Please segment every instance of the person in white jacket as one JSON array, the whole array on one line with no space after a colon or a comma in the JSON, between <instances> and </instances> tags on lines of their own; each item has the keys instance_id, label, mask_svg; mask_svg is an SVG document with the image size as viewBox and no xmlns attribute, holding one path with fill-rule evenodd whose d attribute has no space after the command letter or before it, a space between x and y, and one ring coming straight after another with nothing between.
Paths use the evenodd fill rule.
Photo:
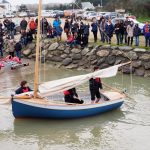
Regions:
<instances>
[{"instance_id":1,"label":"person in white jacket","mask_svg":"<svg viewBox=\"0 0 150 150\"><path fill-rule=\"evenodd\" d=\"M130 44L131 43L131 47L133 43L134 29L134 22L132 20L131 22L127 27L127 31L128 43L128 47ZM132 42L130 42L130 41L131 41Z\"/></svg>"}]
</instances>

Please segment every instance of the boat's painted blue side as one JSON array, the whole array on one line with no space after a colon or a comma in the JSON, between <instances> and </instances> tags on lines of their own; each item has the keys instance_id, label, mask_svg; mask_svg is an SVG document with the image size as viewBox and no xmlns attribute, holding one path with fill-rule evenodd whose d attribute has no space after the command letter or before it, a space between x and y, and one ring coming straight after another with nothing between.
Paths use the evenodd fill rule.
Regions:
<instances>
[{"instance_id":1,"label":"boat's painted blue side","mask_svg":"<svg viewBox=\"0 0 150 150\"><path fill-rule=\"evenodd\" d=\"M111 103L111 101L109 104L109 102L105 104L100 104L80 106L59 106L49 106L44 108L44 106L40 107L33 104L32 105L25 103L19 102L15 100L13 100L12 103L12 109L14 117L17 118L27 117L32 118L53 118L57 119L70 118L77 118L86 117L99 114L116 109L120 107L123 103L124 101L122 100Z\"/></svg>"}]
</instances>

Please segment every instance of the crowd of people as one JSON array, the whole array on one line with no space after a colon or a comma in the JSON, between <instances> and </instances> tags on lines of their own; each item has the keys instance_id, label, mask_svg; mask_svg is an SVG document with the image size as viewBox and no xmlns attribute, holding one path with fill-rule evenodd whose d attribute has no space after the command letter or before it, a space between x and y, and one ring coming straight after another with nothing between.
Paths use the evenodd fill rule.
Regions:
<instances>
[{"instance_id":1,"label":"crowd of people","mask_svg":"<svg viewBox=\"0 0 150 150\"><path fill-rule=\"evenodd\" d=\"M93 36L94 42L98 42L99 36L101 42L111 44L113 35L115 34L116 36L116 44L119 45L125 44L129 46L129 45L133 46L134 37L135 39L135 46L140 46L140 42L139 38L141 34L142 31L145 37L145 47L150 47L150 26L149 22L146 22L144 27L141 32L141 30L138 25L139 24L134 24L134 22L129 20L128 16L125 21L117 21L115 25L113 25L111 19L102 17L98 20L94 19L92 23L86 22L88 21L76 20L75 18L67 19L65 20L64 27L59 17L55 17L53 23L50 23L47 18L43 17L40 22L41 24L41 33L42 37L51 38L57 38L58 42L62 40L62 33L64 32L66 35L67 41L66 39L66 44L70 46L71 47L75 47L79 45L84 48L84 47L88 45L90 32L92 32ZM17 40L15 40L16 28L15 22L14 22L10 19L6 18L3 22L0 22L0 54L3 58L4 37L9 40L10 40L9 54L13 57L15 55L21 59L21 51L22 47L27 45L27 44L32 42L36 37L38 21L38 19L35 19L31 18L28 22L24 17L19 23L21 31L20 32L20 38Z\"/></svg>"}]
</instances>

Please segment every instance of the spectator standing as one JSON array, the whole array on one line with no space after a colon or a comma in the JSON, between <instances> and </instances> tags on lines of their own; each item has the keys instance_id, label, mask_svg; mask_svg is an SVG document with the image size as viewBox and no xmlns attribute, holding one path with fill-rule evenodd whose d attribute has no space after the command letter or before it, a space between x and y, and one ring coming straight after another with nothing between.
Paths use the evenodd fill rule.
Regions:
<instances>
[{"instance_id":1,"label":"spectator standing","mask_svg":"<svg viewBox=\"0 0 150 150\"><path fill-rule=\"evenodd\" d=\"M91 23L92 30L94 37L94 42L96 43L97 42L97 38L98 28L98 24L94 18L94 20L92 24Z\"/></svg>"},{"instance_id":2,"label":"spectator standing","mask_svg":"<svg viewBox=\"0 0 150 150\"><path fill-rule=\"evenodd\" d=\"M120 38L120 25L119 21L117 21L114 27L115 32L117 41L117 45L119 45L121 43Z\"/></svg>"},{"instance_id":3,"label":"spectator standing","mask_svg":"<svg viewBox=\"0 0 150 150\"><path fill-rule=\"evenodd\" d=\"M16 56L14 54L14 50L15 42L12 38L11 41L10 39L8 44L9 50L9 55L12 57Z\"/></svg>"},{"instance_id":4,"label":"spectator standing","mask_svg":"<svg viewBox=\"0 0 150 150\"><path fill-rule=\"evenodd\" d=\"M0 36L0 53L2 58L3 56L3 45L4 43L3 38L4 37Z\"/></svg>"},{"instance_id":5,"label":"spectator standing","mask_svg":"<svg viewBox=\"0 0 150 150\"><path fill-rule=\"evenodd\" d=\"M32 34L32 36L33 34L35 39L35 37L37 26L37 25L33 18L32 18L30 22L29 23L29 27Z\"/></svg>"},{"instance_id":6,"label":"spectator standing","mask_svg":"<svg viewBox=\"0 0 150 150\"><path fill-rule=\"evenodd\" d=\"M138 24L136 24L134 28L134 32L135 42L135 46L139 46L139 37L141 33L141 29L140 29Z\"/></svg>"},{"instance_id":7,"label":"spectator standing","mask_svg":"<svg viewBox=\"0 0 150 150\"><path fill-rule=\"evenodd\" d=\"M26 31L28 24L28 23L25 19L24 17L23 19L20 23L21 31L22 32Z\"/></svg>"},{"instance_id":8,"label":"spectator standing","mask_svg":"<svg viewBox=\"0 0 150 150\"><path fill-rule=\"evenodd\" d=\"M127 44L128 42L128 47L131 43L131 47L133 43L133 38L134 26L134 22L132 20L131 22L127 27L127 31L126 29L127 32L127 36L128 40ZM131 42L130 43L130 41L131 41Z\"/></svg>"},{"instance_id":9,"label":"spectator standing","mask_svg":"<svg viewBox=\"0 0 150 150\"><path fill-rule=\"evenodd\" d=\"M145 47L149 47L148 46L150 47L150 25L148 21L144 24L146 25L143 27L143 31L145 38Z\"/></svg>"},{"instance_id":10,"label":"spectator standing","mask_svg":"<svg viewBox=\"0 0 150 150\"><path fill-rule=\"evenodd\" d=\"M19 59L20 61L21 59L21 54L22 46L20 41L16 43L14 47L14 49L16 53L16 55Z\"/></svg>"},{"instance_id":11,"label":"spectator standing","mask_svg":"<svg viewBox=\"0 0 150 150\"><path fill-rule=\"evenodd\" d=\"M15 28L15 24L10 18L10 22L8 24L8 29L9 37L8 35L9 39L14 39L15 30L14 32Z\"/></svg>"},{"instance_id":12,"label":"spectator standing","mask_svg":"<svg viewBox=\"0 0 150 150\"><path fill-rule=\"evenodd\" d=\"M88 24L86 25L84 25L83 39L83 44L82 42L83 47L87 46L88 45L89 35L89 31L90 25Z\"/></svg>"},{"instance_id":13,"label":"spectator standing","mask_svg":"<svg viewBox=\"0 0 150 150\"><path fill-rule=\"evenodd\" d=\"M104 18L103 18L100 24L100 27L99 27L101 35L101 40L104 44L106 37L105 29L106 25L106 22Z\"/></svg>"},{"instance_id":14,"label":"spectator standing","mask_svg":"<svg viewBox=\"0 0 150 150\"><path fill-rule=\"evenodd\" d=\"M124 23L121 19L120 24L120 30L119 28L120 36L120 44L123 44L124 34L125 32Z\"/></svg>"},{"instance_id":15,"label":"spectator standing","mask_svg":"<svg viewBox=\"0 0 150 150\"><path fill-rule=\"evenodd\" d=\"M61 20L57 17L55 17L55 20L53 22L53 27L56 28L60 27L61 23Z\"/></svg>"},{"instance_id":16,"label":"spectator standing","mask_svg":"<svg viewBox=\"0 0 150 150\"><path fill-rule=\"evenodd\" d=\"M70 31L70 23L68 19L66 19L65 22L64 29L64 33L65 31L67 38Z\"/></svg>"},{"instance_id":17,"label":"spectator standing","mask_svg":"<svg viewBox=\"0 0 150 150\"><path fill-rule=\"evenodd\" d=\"M125 33L124 31L125 43L126 45L128 40L127 38L127 34L128 36L127 31L127 26L130 25L130 22L128 17L126 17L126 19L124 23Z\"/></svg>"},{"instance_id":18,"label":"spectator standing","mask_svg":"<svg viewBox=\"0 0 150 150\"><path fill-rule=\"evenodd\" d=\"M49 25L47 20L44 16L41 21L41 30L43 35L47 35L48 29L48 27Z\"/></svg>"},{"instance_id":19,"label":"spectator standing","mask_svg":"<svg viewBox=\"0 0 150 150\"><path fill-rule=\"evenodd\" d=\"M111 40L113 36L113 34L114 28L112 23L110 19L109 19L107 24L106 25L105 30L107 37L106 35L106 39L107 43L111 44Z\"/></svg>"}]
</instances>

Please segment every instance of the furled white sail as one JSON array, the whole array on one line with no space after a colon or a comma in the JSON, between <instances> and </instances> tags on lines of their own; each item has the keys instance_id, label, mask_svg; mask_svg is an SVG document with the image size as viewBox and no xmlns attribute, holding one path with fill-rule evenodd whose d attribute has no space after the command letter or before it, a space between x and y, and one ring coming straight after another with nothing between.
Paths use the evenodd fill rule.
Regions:
<instances>
[{"instance_id":1,"label":"furled white sail","mask_svg":"<svg viewBox=\"0 0 150 150\"><path fill-rule=\"evenodd\" d=\"M96 71L95 72L83 75L76 76L62 79L52 81L44 83L39 86L39 89L40 95L44 97L56 94L64 91L78 86L88 81L89 79L98 77L102 78L106 78L116 76L117 72L119 67L122 66L121 64L119 65L115 65L115 66L100 70Z\"/></svg>"}]
</instances>

